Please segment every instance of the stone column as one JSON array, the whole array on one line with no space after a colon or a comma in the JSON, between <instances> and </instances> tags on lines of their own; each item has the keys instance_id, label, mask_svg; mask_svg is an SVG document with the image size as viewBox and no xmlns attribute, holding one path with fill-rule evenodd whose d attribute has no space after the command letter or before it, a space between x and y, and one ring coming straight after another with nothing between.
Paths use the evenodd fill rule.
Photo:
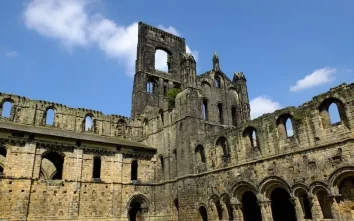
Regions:
<instances>
[{"instance_id":1,"label":"stone column","mask_svg":"<svg viewBox=\"0 0 354 221\"><path fill-rule=\"evenodd\" d=\"M330 195L328 196L332 201L331 208L333 216L333 218L338 220L339 221L341 220L340 212L338 203L337 199L339 199L340 195Z\"/></svg>"},{"instance_id":2,"label":"stone column","mask_svg":"<svg viewBox=\"0 0 354 221\"><path fill-rule=\"evenodd\" d=\"M244 221L242 209L242 204L240 203L236 203L238 204L232 204L232 209L233 217L234 221Z\"/></svg>"},{"instance_id":3,"label":"stone column","mask_svg":"<svg viewBox=\"0 0 354 221\"><path fill-rule=\"evenodd\" d=\"M269 201L258 201L259 206L260 206L262 218L262 221L273 221L271 206L271 201L267 200Z\"/></svg>"},{"instance_id":4,"label":"stone column","mask_svg":"<svg viewBox=\"0 0 354 221\"><path fill-rule=\"evenodd\" d=\"M316 195L314 195L314 196L310 198L309 196L309 200L311 204L311 209L313 220L323 219L323 215L322 210Z\"/></svg>"}]
</instances>

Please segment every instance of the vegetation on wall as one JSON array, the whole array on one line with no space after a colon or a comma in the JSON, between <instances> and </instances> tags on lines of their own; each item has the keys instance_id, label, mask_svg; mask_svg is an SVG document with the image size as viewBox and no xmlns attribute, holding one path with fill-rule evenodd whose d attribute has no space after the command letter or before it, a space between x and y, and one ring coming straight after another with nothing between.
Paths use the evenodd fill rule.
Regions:
<instances>
[{"instance_id":1,"label":"vegetation on wall","mask_svg":"<svg viewBox=\"0 0 354 221\"><path fill-rule=\"evenodd\" d=\"M175 106L175 99L177 95L181 90L177 88L171 88L173 89L169 89L167 93L167 96L169 108L174 108Z\"/></svg>"}]
</instances>

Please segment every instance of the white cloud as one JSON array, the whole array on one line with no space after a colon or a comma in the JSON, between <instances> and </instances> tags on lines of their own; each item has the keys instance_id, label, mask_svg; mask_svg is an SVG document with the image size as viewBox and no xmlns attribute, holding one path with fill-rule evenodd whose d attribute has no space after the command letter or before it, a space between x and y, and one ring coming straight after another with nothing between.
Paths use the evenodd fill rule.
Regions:
<instances>
[{"instance_id":1,"label":"white cloud","mask_svg":"<svg viewBox=\"0 0 354 221\"><path fill-rule=\"evenodd\" d=\"M20 54L16 51L7 51L5 54L5 56L10 58L15 57L16 57Z\"/></svg>"},{"instance_id":2,"label":"white cloud","mask_svg":"<svg viewBox=\"0 0 354 221\"><path fill-rule=\"evenodd\" d=\"M251 115L251 119L254 119L266 113L270 113L281 108L283 108L282 107L279 102L272 100L273 99L267 96L258 96L250 101Z\"/></svg>"},{"instance_id":3,"label":"white cloud","mask_svg":"<svg viewBox=\"0 0 354 221\"><path fill-rule=\"evenodd\" d=\"M334 76L337 71L335 68L321 68L323 69L318 69L306 76L302 79L298 80L295 85L291 86L290 89L291 92L295 92L306 89L325 84L330 82L334 80L336 76Z\"/></svg>"},{"instance_id":4,"label":"white cloud","mask_svg":"<svg viewBox=\"0 0 354 221\"><path fill-rule=\"evenodd\" d=\"M23 14L25 22L27 28L35 31L44 36L59 40L66 47L95 45L99 47L108 57L118 59L119 62L125 66L126 73L130 75L134 75L137 45L138 39L138 23L136 22L128 26L119 26L113 21L106 18L102 15L97 13L93 14L89 12L88 7L92 2L92 0L31 0L26 6ZM156 68L162 70L167 70L167 58L165 54L156 54ZM167 27L160 25L158 27L175 35L179 35L178 31L172 26ZM196 60L198 56L198 51L192 51L189 46L186 46L186 50L194 55Z\"/></svg>"}]
</instances>

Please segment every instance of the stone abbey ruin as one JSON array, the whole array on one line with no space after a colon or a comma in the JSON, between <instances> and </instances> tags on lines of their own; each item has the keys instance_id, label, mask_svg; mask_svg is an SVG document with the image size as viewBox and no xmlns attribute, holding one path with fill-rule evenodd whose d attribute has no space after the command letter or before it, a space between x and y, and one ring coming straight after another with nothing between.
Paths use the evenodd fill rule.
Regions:
<instances>
[{"instance_id":1,"label":"stone abbey ruin","mask_svg":"<svg viewBox=\"0 0 354 221\"><path fill-rule=\"evenodd\" d=\"M118 115L106 115L98 111L71 107L51 102L32 100L16 95L0 93L0 190L0 220L62 220L199 221L229 220L242 221L285 221L326 220L349 221L354 219L354 84L342 84L298 107L288 107L251 120L249 100L245 75L241 72L235 73L231 81L221 70L217 53L212 57L213 69L203 74L196 76L196 62L192 55L186 53L186 40L143 23L139 23L136 68L132 98L132 110L130 118ZM164 50L168 55L168 72L155 70L155 50ZM329 108L332 104L339 110L340 122L332 123ZM8 116L3 110L5 105L12 106ZM291 122L293 135L287 126ZM48 120L51 115L54 120Z\"/></svg>"}]
</instances>

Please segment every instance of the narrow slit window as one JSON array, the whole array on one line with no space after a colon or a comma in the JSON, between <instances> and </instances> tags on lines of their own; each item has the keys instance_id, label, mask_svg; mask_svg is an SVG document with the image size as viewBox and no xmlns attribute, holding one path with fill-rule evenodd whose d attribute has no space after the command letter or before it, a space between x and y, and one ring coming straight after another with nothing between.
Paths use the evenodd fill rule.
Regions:
<instances>
[{"instance_id":1,"label":"narrow slit window","mask_svg":"<svg viewBox=\"0 0 354 221\"><path fill-rule=\"evenodd\" d=\"M218 106L218 118L220 119L218 119L221 124L225 123L224 122L223 117L223 109L222 104L218 104L217 108Z\"/></svg>"},{"instance_id":2,"label":"narrow slit window","mask_svg":"<svg viewBox=\"0 0 354 221\"><path fill-rule=\"evenodd\" d=\"M137 160L133 160L131 164L131 180L134 181L138 179L138 164Z\"/></svg>"},{"instance_id":3,"label":"narrow slit window","mask_svg":"<svg viewBox=\"0 0 354 221\"><path fill-rule=\"evenodd\" d=\"M101 178L101 158L99 157L95 157L93 160L93 177L94 179L98 179Z\"/></svg>"},{"instance_id":4,"label":"narrow slit window","mask_svg":"<svg viewBox=\"0 0 354 221\"><path fill-rule=\"evenodd\" d=\"M203 110L203 118L204 120L208 120L208 104L207 100L203 100L203 108L202 106Z\"/></svg>"},{"instance_id":5,"label":"narrow slit window","mask_svg":"<svg viewBox=\"0 0 354 221\"><path fill-rule=\"evenodd\" d=\"M235 126L237 125L236 118L236 107L233 106L231 110L232 121L232 125Z\"/></svg>"}]
</instances>

